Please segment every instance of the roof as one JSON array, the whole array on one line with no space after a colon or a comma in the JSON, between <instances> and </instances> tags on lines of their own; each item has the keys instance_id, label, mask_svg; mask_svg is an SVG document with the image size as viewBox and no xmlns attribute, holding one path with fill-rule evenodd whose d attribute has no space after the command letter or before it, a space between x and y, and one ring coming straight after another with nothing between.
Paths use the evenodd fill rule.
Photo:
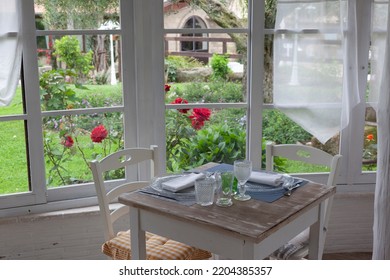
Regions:
<instances>
[{"instance_id":1,"label":"roof","mask_svg":"<svg viewBox=\"0 0 390 280\"><path fill-rule=\"evenodd\" d=\"M173 3L169 1L165 2L164 3L164 13L170 12L174 12L179 10L183 8L188 6L189 5L185 2L181 2Z\"/></svg>"}]
</instances>

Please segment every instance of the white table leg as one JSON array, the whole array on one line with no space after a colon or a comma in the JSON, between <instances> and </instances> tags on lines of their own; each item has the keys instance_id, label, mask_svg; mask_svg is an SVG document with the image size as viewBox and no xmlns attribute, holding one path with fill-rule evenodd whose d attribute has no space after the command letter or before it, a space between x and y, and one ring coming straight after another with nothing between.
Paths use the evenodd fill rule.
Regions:
<instances>
[{"instance_id":1,"label":"white table leg","mask_svg":"<svg viewBox=\"0 0 390 280\"><path fill-rule=\"evenodd\" d=\"M146 244L145 231L140 229L140 212L138 208L129 207L130 209L130 216L131 244L131 258L134 260L140 259L138 260L146 259Z\"/></svg>"},{"instance_id":2,"label":"white table leg","mask_svg":"<svg viewBox=\"0 0 390 280\"><path fill-rule=\"evenodd\" d=\"M324 234L325 212L325 202L323 202L319 205L318 212L318 218L317 222L313 224L310 228L309 250L309 254L308 258L311 259L322 259L322 255L324 244Z\"/></svg>"},{"instance_id":3,"label":"white table leg","mask_svg":"<svg viewBox=\"0 0 390 280\"><path fill-rule=\"evenodd\" d=\"M244 241L243 240L242 255L242 259L245 260L254 260L254 244L252 242Z\"/></svg>"}]
</instances>

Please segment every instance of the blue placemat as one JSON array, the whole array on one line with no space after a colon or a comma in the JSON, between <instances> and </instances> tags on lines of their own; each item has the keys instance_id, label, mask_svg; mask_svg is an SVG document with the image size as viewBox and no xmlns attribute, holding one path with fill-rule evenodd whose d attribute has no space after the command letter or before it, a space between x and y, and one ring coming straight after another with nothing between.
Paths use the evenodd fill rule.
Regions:
<instances>
[{"instance_id":1,"label":"blue placemat","mask_svg":"<svg viewBox=\"0 0 390 280\"><path fill-rule=\"evenodd\" d=\"M214 172L221 171L219 172L226 171L232 171L234 170L234 166L230 164L221 163L221 164L215 166L210 168L206 169L207 172Z\"/></svg>"}]
</instances>

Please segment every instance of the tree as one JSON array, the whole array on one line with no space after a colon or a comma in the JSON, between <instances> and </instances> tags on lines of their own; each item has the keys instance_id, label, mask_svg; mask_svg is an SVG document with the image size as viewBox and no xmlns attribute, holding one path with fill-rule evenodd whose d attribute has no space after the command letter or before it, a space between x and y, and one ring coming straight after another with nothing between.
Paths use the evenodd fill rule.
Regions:
<instances>
[{"instance_id":1,"label":"tree","mask_svg":"<svg viewBox=\"0 0 390 280\"><path fill-rule=\"evenodd\" d=\"M47 28L54 29L81 29L96 28L100 26L104 21L109 19L118 18L118 14L119 0L82 0L84 1L76 0L37 0L36 3L44 7L43 19Z\"/></svg>"},{"instance_id":2,"label":"tree","mask_svg":"<svg viewBox=\"0 0 390 280\"><path fill-rule=\"evenodd\" d=\"M175 2L185 2L192 6L197 7L206 12L208 16L222 28L239 28L243 26L247 19L241 19L236 16L230 11L226 7L227 0L223 1L213 0L176 0ZM265 37L264 56L264 89L264 103L272 103L272 88L273 66L273 39L270 35ZM276 0L265 0L265 28L273 29L275 24L276 8ZM247 36L244 34L239 34L231 33L228 35L232 38L236 45L237 52L242 55L244 65L246 65L247 47ZM246 93L246 68L244 68L243 84L244 96ZM248 7L248 0L240 0L243 7Z\"/></svg>"},{"instance_id":3,"label":"tree","mask_svg":"<svg viewBox=\"0 0 390 280\"><path fill-rule=\"evenodd\" d=\"M46 0L37 0L36 3L44 7L43 22L46 28L54 30L67 29L98 29L105 21L110 20L117 21L118 17L119 0ZM106 59L105 50L107 47L104 43L104 39L105 35L100 35L95 37L88 37L87 39L83 39L83 50L85 53L87 49L92 49L94 52L94 64L98 67L96 70L98 71L107 69L98 69L101 65L107 66Z\"/></svg>"},{"instance_id":4,"label":"tree","mask_svg":"<svg viewBox=\"0 0 390 280\"><path fill-rule=\"evenodd\" d=\"M75 28L85 28L93 26L99 26L105 20L109 19L108 16L118 18L117 12L119 5L119 0L87 0L83 1L75 0L37 0L38 4L44 5L46 11L44 15L44 21L48 27L59 29L69 27L70 23ZM240 28L246 24L247 19L240 19L227 8L227 4L232 0L171 0L172 3L185 2L195 8L200 8L217 24L223 28ZM264 65L265 69L264 82L264 101L268 103L272 101L272 75L273 67L272 50L273 40L271 36L266 36L265 41ZM265 0L265 28L274 29L276 9L276 0ZM246 34L234 33L229 33L236 45L237 52L242 55L244 65L246 65L247 45L247 38ZM99 50L95 50L95 61L94 65L99 65ZM244 9L248 7L248 0L238 0ZM246 92L246 69L244 69L244 95ZM105 12L109 11L116 11L109 15ZM95 42L94 44L101 46Z\"/></svg>"}]
</instances>

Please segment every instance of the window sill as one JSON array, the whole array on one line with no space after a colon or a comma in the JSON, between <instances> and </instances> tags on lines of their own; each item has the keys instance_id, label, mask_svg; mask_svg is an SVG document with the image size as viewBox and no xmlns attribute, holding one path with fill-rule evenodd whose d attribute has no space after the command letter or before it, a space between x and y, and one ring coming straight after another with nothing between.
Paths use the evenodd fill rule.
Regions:
<instances>
[{"instance_id":1,"label":"window sill","mask_svg":"<svg viewBox=\"0 0 390 280\"><path fill-rule=\"evenodd\" d=\"M56 220L60 219L78 217L95 216L100 215L99 208L96 204L95 206L82 207L63 210L55 211L45 212L34 214L27 214L10 217L4 217L0 218L0 226L3 225L19 223L28 223L40 221ZM114 203L110 208L114 209L118 207L120 203Z\"/></svg>"}]
</instances>

